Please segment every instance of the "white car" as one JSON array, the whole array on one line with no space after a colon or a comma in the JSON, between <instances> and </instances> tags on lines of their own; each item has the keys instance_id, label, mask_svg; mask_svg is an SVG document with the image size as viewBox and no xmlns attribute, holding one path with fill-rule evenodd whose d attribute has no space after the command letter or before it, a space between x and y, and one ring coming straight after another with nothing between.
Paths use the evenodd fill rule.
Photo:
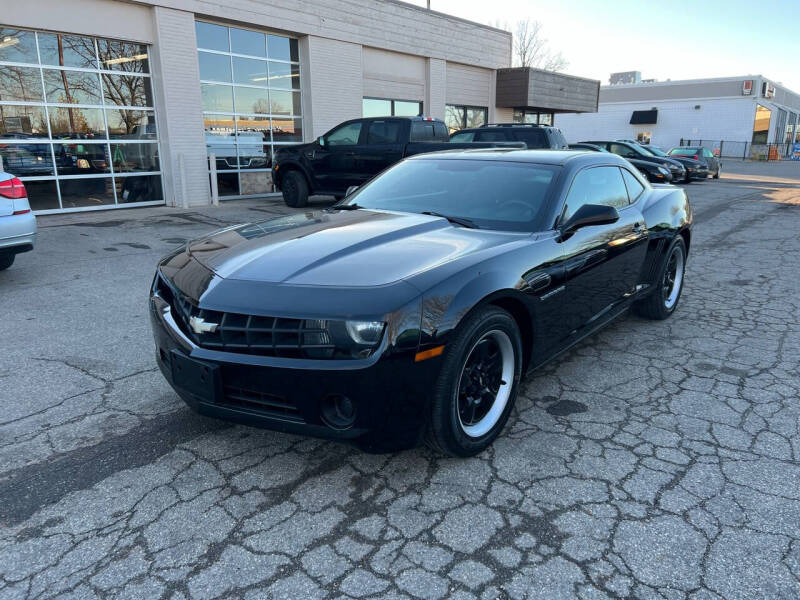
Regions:
<instances>
[{"instance_id":1,"label":"white car","mask_svg":"<svg viewBox=\"0 0 800 600\"><path fill-rule=\"evenodd\" d=\"M34 246L37 233L36 219L31 210L24 185L18 178L10 174L0 171L0 270L6 269L13 264L16 254L32 250Z\"/></svg>"}]
</instances>

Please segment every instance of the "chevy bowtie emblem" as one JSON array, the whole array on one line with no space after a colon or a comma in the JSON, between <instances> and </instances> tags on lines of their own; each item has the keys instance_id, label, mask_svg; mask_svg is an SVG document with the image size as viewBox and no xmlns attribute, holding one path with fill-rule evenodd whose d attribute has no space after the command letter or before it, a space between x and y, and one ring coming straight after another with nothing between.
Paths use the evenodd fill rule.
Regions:
<instances>
[{"instance_id":1,"label":"chevy bowtie emblem","mask_svg":"<svg viewBox=\"0 0 800 600\"><path fill-rule=\"evenodd\" d=\"M213 323L207 322L200 317L192 316L189 320L189 324L193 331L198 334L209 333L213 333L217 328L219 323Z\"/></svg>"}]
</instances>

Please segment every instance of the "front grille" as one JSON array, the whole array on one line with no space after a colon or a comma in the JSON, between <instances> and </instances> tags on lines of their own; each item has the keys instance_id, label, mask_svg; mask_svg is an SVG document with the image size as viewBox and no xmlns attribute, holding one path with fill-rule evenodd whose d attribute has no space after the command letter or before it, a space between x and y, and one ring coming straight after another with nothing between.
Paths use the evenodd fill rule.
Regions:
<instances>
[{"instance_id":1,"label":"front grille","mask_svg":"<svg viewBox=\"0 0 800 600\"><path fill-rule=\"evenodd\" d=\"M184 333L196 344L205 349L275 357L320 359L333 358L335 349L325 321L252 315L203 309L194 304L190 299L159 277L157 287L159 293L171 306L175 320ZM198 333L190 326L192 317L202 319L205 323L217 325L214 331Z\"/></svg>"},{"instance_id":2,"label":"front grille","mask_svg":"<svg viewBox=\"0 0 800 600\"><path fill-rule=\"evenodd\" d=\"M223 375L223 396L220 404L249 410L268 416L299 422L304 421L296 406L283 397L233 385L229 385Z\"/></svg>"}]
</instances>

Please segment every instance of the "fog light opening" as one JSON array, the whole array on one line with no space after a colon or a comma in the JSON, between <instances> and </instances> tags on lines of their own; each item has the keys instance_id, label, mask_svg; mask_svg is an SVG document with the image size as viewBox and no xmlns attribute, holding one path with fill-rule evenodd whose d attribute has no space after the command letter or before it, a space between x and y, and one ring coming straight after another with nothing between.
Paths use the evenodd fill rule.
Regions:
<instances>
[{"instance_id":1,"label":"fog light opening","mask_svg":"<svg viewBox=\"0 0 800 600\"><path fill-rule=\"evenodd\" d=\"M344 430L350 428L354 424L357 410L354 402L344 395L338 394L331 394L324 397L321 404L321 416L322 420L328 427L338 430Z\"/></svg>"}]
</instances>

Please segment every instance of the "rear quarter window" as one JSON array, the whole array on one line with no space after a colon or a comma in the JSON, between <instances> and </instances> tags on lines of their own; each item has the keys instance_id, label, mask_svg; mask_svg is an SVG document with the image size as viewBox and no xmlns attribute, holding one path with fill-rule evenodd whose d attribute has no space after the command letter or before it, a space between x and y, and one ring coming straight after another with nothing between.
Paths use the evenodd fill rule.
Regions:
<instances>
[{"instance_id":1,"label":"rear quarter window","mask_svg":"<svg viewBox=\"0 0 800 600\"><path fill-rule=\"evenodd\" d=\"M547 139L545 131L541 129L529 128L531 129L521 129L514 131L514 136L517 142L518 141L524 142L529 149L533 149L550 148L549 143Z\"/></svg>"},{"instance_id":2,"label":"rear quarter window","mask_svg":"<svg viewBox=\"0 0 800 600\"><path fill-rule=\"evenodd\" d=\"M412 121L411 124L409 139L410 142L446 142L449 140L446 127L443 123L432 121Z\"/></svg>"}]
</instances>

